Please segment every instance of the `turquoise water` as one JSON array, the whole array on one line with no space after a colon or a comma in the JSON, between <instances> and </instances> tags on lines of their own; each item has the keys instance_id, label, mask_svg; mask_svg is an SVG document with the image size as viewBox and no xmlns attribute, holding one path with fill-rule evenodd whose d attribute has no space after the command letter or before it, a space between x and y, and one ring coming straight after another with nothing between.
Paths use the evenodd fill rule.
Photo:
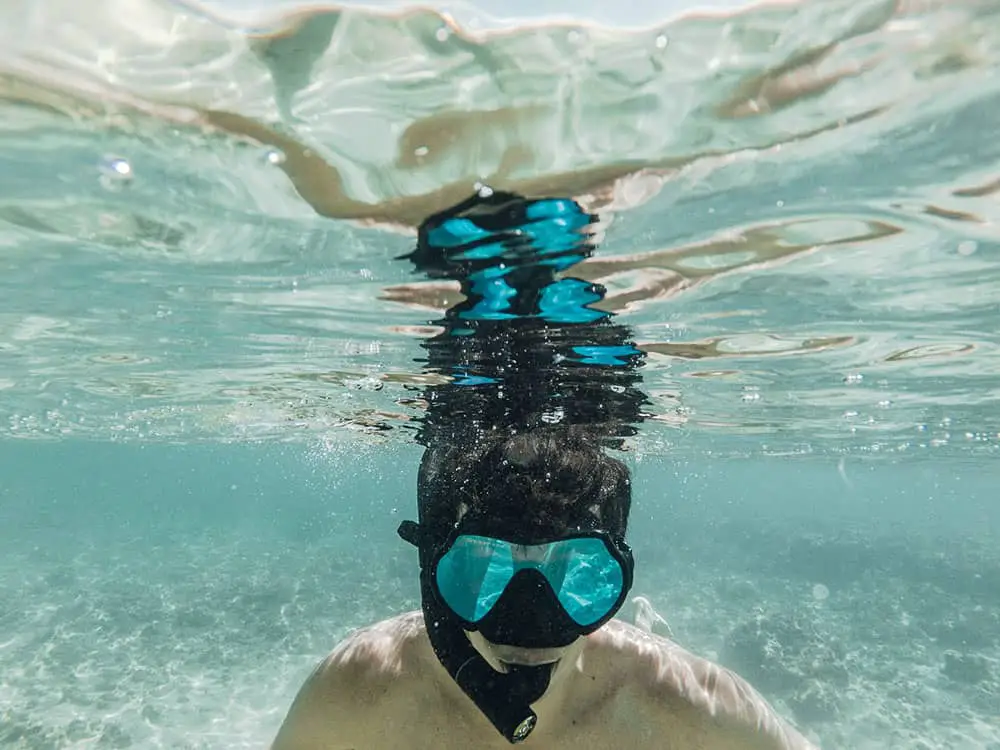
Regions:
<instances>
[{"instance_id":1,"label":"turquoise water","mask_svg":"<svg viewBox=\"0 0 1000 750\"><path fill-rule=\"evenodd\" d=\"M477 180L535 195L574 195L602 217L598 250L573 273L608 287L606 303L644 351L645 421L625 455L637 476L630 539L638 564L635 593L647 597L684 646L736 668L825 749L1000 748L1000 504L996 500L1000 438L1000 145L1000 18L991 2L821 2L764 6L733 15L682 16L636 29L497 21L475 14L332 12L314 16L292 35L283 21L212 18L166 1L116 0L94 8L25 0L0 7L0 612L0 748L243 748L266 746L309 668L350 629L418 605L415 554L394 535L399 520L413 517L421 388L442 378L424 366L421 345L458 289L422 279L397 258L414 247L413 224L471 193Z\"/></svg>"}]
</instances>

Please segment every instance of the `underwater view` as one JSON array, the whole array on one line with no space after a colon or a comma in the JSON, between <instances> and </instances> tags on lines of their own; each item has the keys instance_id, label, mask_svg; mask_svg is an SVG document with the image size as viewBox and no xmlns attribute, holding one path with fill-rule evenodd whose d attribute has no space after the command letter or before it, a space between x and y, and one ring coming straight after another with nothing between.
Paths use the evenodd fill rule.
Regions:
<instances>
[{"instance_id":1,"label":"underwater view","mask_svg":"<svg viewBox=\"0 0 1000 750\"><path fill-rule=\"evenodd\" d=\"M304 681L340 640L357 629L422 606L421 558L398 526L418 516L418 470L434 451L474 452L489 434L534 432L605 449L632 472L627 538L634 560L634 584L614 615L740 674L801 734L823 750L1000 750L1000 27L996 0L796 0L613 7L384 3L332 5L252 2L3 0L0 24L0 749L118 748L232 749L269 747ZM640 747L678 747L668 736Z\"/></svg>"}]
</instances>

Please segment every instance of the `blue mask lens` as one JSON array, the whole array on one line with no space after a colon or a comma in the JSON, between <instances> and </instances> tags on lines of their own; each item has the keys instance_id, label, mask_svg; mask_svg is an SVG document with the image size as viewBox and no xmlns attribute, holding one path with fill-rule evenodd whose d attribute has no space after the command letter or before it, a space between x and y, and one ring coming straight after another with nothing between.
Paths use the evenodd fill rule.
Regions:
<instances>
[{"instance_id":1,"label":"blue mask lens","mask_svg":"<svg viewBox=\"0 0 1000 750\"><path fill-rule=\"evenodd\" d=\"M618 602L624 586L624 575L622 564L601 539L594 537L580 537L533 545L521 545L489 537L473 535L460 535L437 563L435 574L438 589L446 604L460 617L472 623L478 622L491 610L517 572L528 569L537 570L545 577L569 617L580 626L588 626L599 621L610 613Z\"/></svg>"}]
</instances>

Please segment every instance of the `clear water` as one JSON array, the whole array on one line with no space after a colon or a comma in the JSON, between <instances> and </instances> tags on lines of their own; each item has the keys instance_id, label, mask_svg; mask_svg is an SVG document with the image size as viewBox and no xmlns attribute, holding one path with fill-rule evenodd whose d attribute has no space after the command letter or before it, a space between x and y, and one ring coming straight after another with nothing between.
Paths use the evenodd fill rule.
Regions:
<instances>
[{"instance_id":1,"label":"clear water","mask_svg":"<svg viewBox=\"0 0 1000 750\"><path fill-rule=\"evenodd\" d=\"M419 345L456 290L419 279L397 257L413 247L412 224L470 192L477 179L537 195L581 195L604 218L600 250L573 272L608 287L608 303L648 355L642 374L650 411L629 453L637 481L631 538L639 564L636 587L668 620L678 641L741 671L824 748L1000 748L1000 503L995 502L1000 431L1000 145L1000 6L988 1L824 2L768 4L732 14L687 15L626 31L599 25L500 23L465 9L454 17L355 10L317 16L287 43L265 41L279 21L201 15L188 6L137 0L90 5L13 0L0 7L0 720L2 748L233 748L266 746L309 667L349 629L416 605L415 559L393 533L399 519L413 516L420 387L428 382ZM306 180L317 159L328 165L317 190Z\"/></svg>"}]
</instances>

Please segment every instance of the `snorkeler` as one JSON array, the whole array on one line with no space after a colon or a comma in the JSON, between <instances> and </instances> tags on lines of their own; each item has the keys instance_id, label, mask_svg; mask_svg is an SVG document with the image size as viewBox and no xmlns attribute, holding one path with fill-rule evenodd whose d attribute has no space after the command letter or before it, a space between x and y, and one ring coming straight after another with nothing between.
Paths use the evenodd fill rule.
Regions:
<instances>
[{"instance_id":1,"label":"snorkeler","mask_svg":"<svg viewBox=\"0 0 1000 750\"><path fill-rule=\"evenodd\" d=\"M459 280L464 297L439 322L443 332L424 342L428 369L449 377L424 389L427 408L419 438L425 449L418 475L418 522L403 521L398 533L419 550L422 609L353 632L317 667L300 690L272 746L272 750L394 750L501 748L513 744L545 749L815 750L814 746L784 722L752 687L730 671L687 652L677 644L614 618L627 599L633 578L634 558L625 538L631 505L631 477L625 464L605 453L635 433L646 398L636 389L643 353L629 341L630 331L598 308L604 289L567 275L566 270L592 252L589 217L573 200L531 200L487 190L423 222L411 262L429 277Z\"/></svg>"}]
</instances>

